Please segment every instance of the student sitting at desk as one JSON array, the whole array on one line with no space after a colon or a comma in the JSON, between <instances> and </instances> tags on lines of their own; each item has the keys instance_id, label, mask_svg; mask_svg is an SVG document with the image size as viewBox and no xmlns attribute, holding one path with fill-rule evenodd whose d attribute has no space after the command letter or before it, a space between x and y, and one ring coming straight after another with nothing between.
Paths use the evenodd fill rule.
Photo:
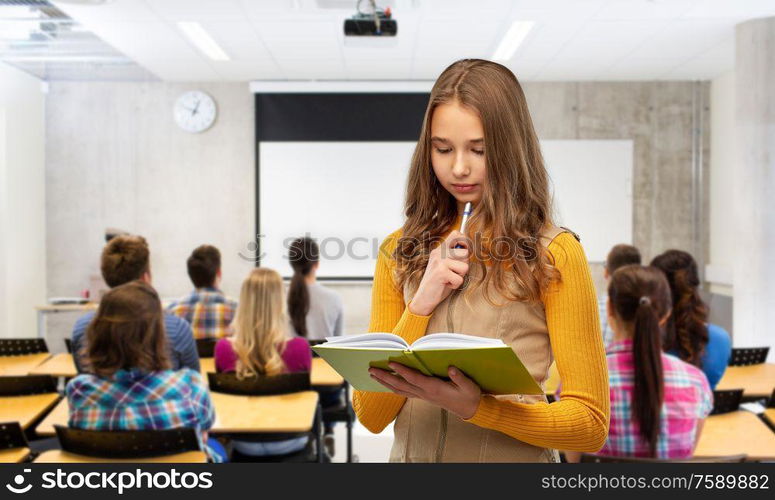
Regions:
<instances>
[{"instance_id":1,"label":"student sitting at desk","mask_svg":"<svg viewBox=\"0 0 775 500\"><path fill-rule=\"evenodd\" d=\"M234 316L237 305L236 301L228 297L218 288L221 278L221 257L220 252L216 247L209 245L201 245L194 250L187 261L188 274L195 288L190 294L171 304L167 307L167 312L183 318L190 324L195 339L218 339L231 334L229 328Z\"/></svg>"},{"instance_id":2,"label":"student sitting at desk","mask_svg":"<svg viewBox=\"0 0 775 500\"><path fill-rule=\"evenodd\" d=\"M702 371L672 355L663 353L661 346L662 329L670 314L671 299L669 286L663 274L657 268L629 265L614 272L609 285L608 320L614 332L614 341L607 349L611 405L609 433L606 443L598 453L603 455L671 459L691 458L701 431L704 420L712 409L712 392ZM577 462L581 455L575 452L565 452L569 462Z\"/></svg>"},{"instance_id":3,"label":"student sitting at desk","mask_svg":"<svg viewBox=\"0 0 775 500\"><path fill-rule=\"evenodd\" d=\"M731 342L729 334L722 327L707 322L708 310L698 291L700 282L695 260L689 253L678 250L669 250L653 259L651 265L659 269L665 274L671 289L673 301L671 316L667 324L664 345L666 351L693 365L702 369L708 379L711 389L715 388L725 371L731 356Z\"/></svg>"},{"instance_id":4,"label":"student sitting at desk","mask_svg":"<svg viewBox=\"0 0 775 500\"><path fill-rule=\"evenodd\" d=\"M103 249L101 257L101 273L107 285L113 288L135 280L140 280L150 285L151 281L150 260L148 244L142 236L120 235L110 240ZM200 368L198 354L189 324L182 319L170 314L165 314L163 318L167 342L169 349L168 357L173 369L187 367L198 372ZM75 323L72 333L72 354L79 373L85 371L82 365L83 341L86 332L96 313L92 311L80 317Z\"/></svg>"},{"instance_id":5,"label":"student sitting at desk","mask_svg":"<svg viewBox=\"0 0 775 500\"><path fill-rule=\"evenodd\" d=\"M290 245L288 258L294 273L290 283L287 300L291 331L309 340L323 340L327 337L341 336L343 327L343 308L341 296L316 282L316 276L319 265L319 246L312 238L304 237L294 240ZM320 401L323 408L341 405L344 389L320 393ZM324 443L330 456L334 455L335 451L333 433L334 422L325 422Z\"/></svg>"},{"instance_id":6,"label":"student sitting at desk","mask_svg":"<svg viewBox=\"0 0 775 500\"><path fill-rule=\"evenodd\" d=\"M251 272L242 285L236 316L232 325L234 336L218 340L214 354L216 370L220 372L235 372L238 377L258 377L290 372L309 372L311 368L311 351L307 340L300 337L288 338L282 279L276 271L266 268L256 268ZM281 441L261 442L233 441L234 450L242 455L255 456L284 455L302 450L307 445L308 437L301 437Z\"/></svg>"},{"instance_id":7,"label":"student sitting at desk","mask_svg":"<svg viewBox=\"0 0 775 500\"><path fill-rule=\"evenodd\" d=\"M604 267L604 277L606 282L610 281L611 276L617 269L626 265L635 264L641 264L641 256L639 251L636 247L626 244L617 244L609 252L606 259ZM601 323L601 329L603 336L604 345L607 347L613 340L613 331L608 323L608 317L607 313L608 303L608 294L604 292L604 297L599 302L599 312Z\"/></svg>"},{"instance_id":8,"label":"student sitting at desk","mask_svg":"<svg viewBox=\"0 0 775 500\"><path fill-rule=\"evenodd\" d=\"M90 430L145 430L189 427L196 429L203 449L211 460L217 462L224 461L226 456L222 446L215 440L207 440L206 432L213 424L215 415L208 390L198 371L185 368L178 370L172 370L167 349L161 303L154 289L142 281L134 281L114 288L104 296L94 319L89 325L86 335L85 361L92 373L78 375L68 383L66 390L69 406L69 427Z\"/></svg>"}]
</instances>

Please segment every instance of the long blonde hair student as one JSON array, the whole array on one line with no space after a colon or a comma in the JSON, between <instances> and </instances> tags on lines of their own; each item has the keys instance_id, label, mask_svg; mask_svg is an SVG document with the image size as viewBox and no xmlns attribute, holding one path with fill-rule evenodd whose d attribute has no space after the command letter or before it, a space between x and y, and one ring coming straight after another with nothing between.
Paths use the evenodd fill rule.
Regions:
<instances>
[{"instance_id":1,"label":"long blonde hair student","mask_svg":"<svg viewBox=\"0 0 775 500\"><path fill-rule=\"evenodd\" d=\"M237 356L236 373L238 378L278 374L286 369L281 356L287 338L285 306L282 277L275 271L267 268L255 268L248 276L242 284L239 303L232 325L234 331L233 348Z\"/></svg>"},{"instance_id":2,"label":"long blonde hair student","mask_svg":"<svg viewBox=\"0 0 775 500\"><path fill-rule=\"evenodd\" d=\"M455 222L458 215L456 200L440 183L431 166L431 118L438 105L456 101L479 114L484 130L487 179L483 187L482 201L475 206L466 231L470 236L479 233L482 244L476 250L481 259L472 259L472 265L478 266L485 278L482 282L469 288L468 293L483 285L486 299L490 302L487 285L493 283L498 294L509 300L538 302L549 284L560 277L538 239L542 231L551 225L551 200L547 172L522 88L513 73L503 66L486 60L464 59L453 64L444 71L433 87L408 176L405 209L406 221L395 251L397 285L401 288L407 283L415 287L420 282L429 260L432 241L439 241ZM501 253L494 247L499 241L509 244L511 258L502 265L486 266L485 262L503 260L494 257L493 253Z\"/></svg>"}]
</instances>

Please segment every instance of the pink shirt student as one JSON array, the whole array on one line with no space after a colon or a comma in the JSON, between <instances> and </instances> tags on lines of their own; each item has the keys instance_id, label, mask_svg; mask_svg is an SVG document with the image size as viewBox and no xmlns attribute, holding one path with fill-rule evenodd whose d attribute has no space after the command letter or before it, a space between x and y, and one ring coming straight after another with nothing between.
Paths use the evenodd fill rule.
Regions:
<instances>
[{"instance_id":1,"label":"pink shirt student","mask_svg":"<svg viewBox=\"0 0 775 500\"><path fill-rule=\"evenodd\" d=\"M311 350L306 339L299 337L295 337L287 342L281 355L286 368L286 373L303 372L309 372L311 368ZM214 355L215 364L217 372L235 372L238 358L232 346L231 341L227 338L223 338L218 341L215 346Z\"/></svg>"},{"instance_id":2,"label":"pink shirt student","mask_svg":"<svg viewBox=\"0 0 775 500\"><path fill-rule=\"evenodd\" d=\"M698 423L705 419L712 409L712 393L706 377L701 370L669 354L662 354L664 389L664 400L661 411L660 424L660 432L656 450L658 459L678 459L691 457L696 441ZM649 457L648 445L639 435L637 424L632 417L633 413L631 400L634 389L634 368L632 346L632 339L614 341L608 348L607 353L611 406L609 433L605 444L598 454L614 456Z\"/></svg>"},{"instance_id":3,"label":"pink shirt student","mask_svg":"<svg viewBox=\"0 0 775 500\"><path fill-rule=\"evenodd\" d=\"M303 450L306 446L309 439L305 436L285 440L268 442L254 442L235 440L233 442L234 450L244 455L257 456L274 456L291 454ZM287 341L281 355L286 368L285 373L300 372L309 372L311 367L311 350L306 338L296 337ZM217 372L235 372L238 359L231 342L228 338L222 338L216 344L214 352L215 365Z\"/></svg>"}]
</instances>

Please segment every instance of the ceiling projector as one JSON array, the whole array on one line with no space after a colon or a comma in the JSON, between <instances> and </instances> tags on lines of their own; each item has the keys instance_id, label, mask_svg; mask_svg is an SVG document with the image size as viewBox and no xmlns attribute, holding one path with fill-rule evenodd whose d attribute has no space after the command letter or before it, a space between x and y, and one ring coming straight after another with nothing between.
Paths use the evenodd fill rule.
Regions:
<instances>
[{"instance_id":1,"label":"ceiling projector","mask_svg":"<svg viewBox=\"0 0 775 500\"><path fill-rule=\"evenodd\" d=\"M344 25L344 32L345 36L359 37L394 37L397 33L397 21L392 18L392 13L389 7L383 10L378 9L374 0L367 1L368 7L362 11L361 6L363 0L360 0L357 4L357 13L350 18L345 20Z\"/></svg>"}]
</instances>

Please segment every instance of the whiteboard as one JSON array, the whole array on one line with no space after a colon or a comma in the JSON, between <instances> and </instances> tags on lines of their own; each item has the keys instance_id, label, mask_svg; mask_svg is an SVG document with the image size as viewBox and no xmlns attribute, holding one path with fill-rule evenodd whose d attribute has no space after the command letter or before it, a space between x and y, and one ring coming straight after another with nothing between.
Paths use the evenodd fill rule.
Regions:
<instances>
[{"instance_id":1,"label":"whiteboard","mask_svg":"<svg viewBox=\"0 0 775 500\"><path fill-rule=\"evenodd\" d=\"M321 248L321 262L318 276L325 278L369 278L373 276L379 245L384 238L402 225L406 178L415 142L261 142L259 146L259 187L258 200L261 242L261 265L275 269L286 277L292 273L287 257L289 243L295 238L307 235L316 239ZM630 140L553 140L541 142L552 183L555 216L557 223L568 227L580 235L589 261L603 261L610 247L618 243L632 243L632 180L633 146Z\"/></svg>"},{"instance_id":2,"label":"whiteboard","mask_svg":"<svg viewBox=\"0 0 775 500\"><path fill-rule=\"evenodd\" d=\"M579 235L588 260L592 262L603 262L612 246L621 243L632 244L633 208L633 142L629 140L553 140L541 142L542 150L551 180L555 224L567 227Z\"/></svg>"}]
</instances>

